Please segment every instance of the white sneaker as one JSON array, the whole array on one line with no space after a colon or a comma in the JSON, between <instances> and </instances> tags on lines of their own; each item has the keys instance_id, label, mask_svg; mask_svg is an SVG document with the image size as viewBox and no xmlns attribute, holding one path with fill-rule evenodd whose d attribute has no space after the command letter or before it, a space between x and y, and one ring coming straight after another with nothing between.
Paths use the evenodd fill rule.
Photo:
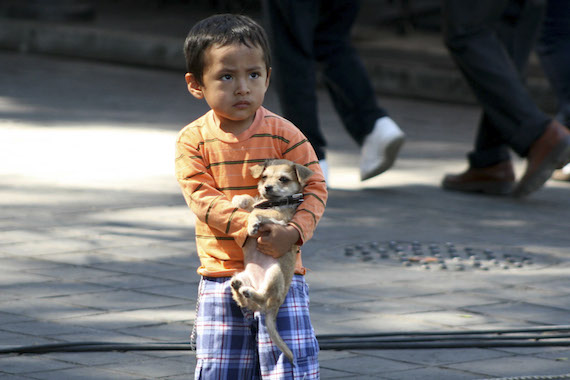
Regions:
<instances>
[{"instance_id":1,"label":"white sneaker","mask_svg":"<svg viewBox=\"0 0 570 380\"><path fill-rule=\"evenodd\" d=\"M563 168L555 170L552 175L552 179L560 181L570 181L570 164L566 164Z\"/></svg>"},{"instance_id":2,"label":"white sneaker","mask_svg":"<svg viewBox=\"0 0 570 380\"><path fill-rule=\"evenodd\" d=\"M319 164L323 173L323 175L326 183L327 182L328 184L328 164L326 160L327 159L321 159L320 161L319 159Z\"/></svg>"},{"instance_id":3,"label":"white sneaker","mask_svg":"<svg viewBox=\"0 0 570 380\"><path fill-rule=\"evenodd\" d=\"M390 118L386 116L377 120L371 133L365 139L361 149L360 175L362 181L366 180L382 173L390 168L394 163L398 153L405 140L405 135L395 122Z\"/></svg>"}]
</instances>

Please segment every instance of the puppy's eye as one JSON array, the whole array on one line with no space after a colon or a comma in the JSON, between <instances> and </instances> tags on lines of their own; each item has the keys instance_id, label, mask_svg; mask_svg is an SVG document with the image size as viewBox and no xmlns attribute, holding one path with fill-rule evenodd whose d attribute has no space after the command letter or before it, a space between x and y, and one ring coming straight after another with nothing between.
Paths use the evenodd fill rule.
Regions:
<instances>
[{"instance_id":1,"label":"puppy's eye","mask_svg":"<svg viewBox=\"0 0 570 380\"><path fill-rule=\"evenodd\" d=\"M261 178L262 180L266 180L267 179L267 175L262 175Z\"/></svg>"},{"instance_id":2,"label":"puppy's eye","mask_svg":"<svg viewBox=\"0 0 570 380\"><path fill-rule=\"evenodd\" d=\"M289 178L285 177L280 177L279 180L280 182L285 183L289 182L290 180Z\"/></svg>"}]
</instances>

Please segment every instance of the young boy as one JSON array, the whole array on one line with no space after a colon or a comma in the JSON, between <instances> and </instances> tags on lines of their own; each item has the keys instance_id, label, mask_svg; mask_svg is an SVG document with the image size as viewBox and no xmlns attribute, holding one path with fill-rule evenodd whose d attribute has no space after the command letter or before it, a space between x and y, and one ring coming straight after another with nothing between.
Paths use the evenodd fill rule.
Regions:
<instances>
[{"instance_id":1,"label":"young boy","mask_svg":"<svg viewBox=\"0 0 570 380\"><path fill-rule=\"evenodd\" d=\"M195 323L197 358L195 377L199 379L319 379L318 345L309 317L307 285L304 280L305 269L298 253L294 279L287 297L278 314L277 325L279 332L294 354L295 366L272 343L265 329L264 316L239 307L232 298L230 287L231 275L244 269L242 247L248 238L256 239L260 252L279 258L295 244L301 245L311 238L325 207L327 197L326 184L313 149L301 132L289 122L262 107L271 72L269 47L265 33L261 27L248 17L235 15L216 15L197 23L190 31L185 43L187 67L186 80L189 92L197 99L205 99L211 110L181 131L176 143L176 175L186 201L196 216L196 245L201 264L197 271L202 277ZM248 213L231 205L232 196L239 194L257 195L257 180L250 175L249 167L274 158L284 158L309 167L315 172L304 189L305 199L288 226L264 225L257 237L248 237L246 229Z\"/></svg>"}]
</instances>

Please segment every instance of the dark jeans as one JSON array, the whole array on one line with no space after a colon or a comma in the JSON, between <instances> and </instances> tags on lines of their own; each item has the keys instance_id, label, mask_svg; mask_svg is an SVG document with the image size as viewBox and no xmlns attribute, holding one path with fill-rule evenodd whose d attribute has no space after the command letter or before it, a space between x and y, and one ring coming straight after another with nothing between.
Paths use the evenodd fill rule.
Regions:
<instances>
[{"instance_id":1,"label":"dark jeans","mask_svg":"<svg viewBox=\"0 0 570 380\"><path fill-rule=\"evenodd\" d=\"M373 128L376 119L387 115L386 111L378 106L370 80L362 62L350 41L350 31L359 10L359 0L263 0L264 17L272 48L273 67L272 81L278 92L282 115L296 125L306 136L313 146L319 159L325 158L326 140L319 125L316 90L317 84L317 70L322 73L324 83L332 99L335 108L350 136L360 145Z\"/></svg>"},{"instance_id":2,"label":"dark jeans","mask_svg":"<svg viewBox=\"0 0 570 380\"><path fill-rule=\"evenodd\" d=\"M475 1L455 0L444 0L444 36L446 45L474 93L483 110L476 138L474 150L468 156L471 167L485 167L510 159L509 147L521 156L525 157L531 145L544 131L550 120L536 105L524 85L524 70L542 19L544 4L536 0L479 0Z\"/></svg>"},{"instance_id":3,"label":"dark jeans","mask_svg":"<svg viewBox=\"0 0 570 380\"><path fill-rule=\"evenodd\" d=\"M570 0L548 0L545 18L543 23L541 35L537 47L537 52L539 56L545 73L557 97L559 104L558 120L567 126L570 125Z\"/></svg>"}]
</instances>

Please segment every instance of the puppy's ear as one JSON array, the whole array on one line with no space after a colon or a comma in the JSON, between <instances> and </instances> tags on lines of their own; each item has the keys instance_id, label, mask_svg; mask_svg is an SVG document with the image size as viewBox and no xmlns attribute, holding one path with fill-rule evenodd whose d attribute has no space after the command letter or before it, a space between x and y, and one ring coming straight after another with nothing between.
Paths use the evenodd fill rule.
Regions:
<instances>
[{"instance_id":1,"label":"puppy's ear","mask_svg":"<svg viewBox=\"0 0 570 380\"><path fill-rule=\"evenodd\" d=\"M265 168L265 165L261 164L258 164L251 167L250 166L250 171L254 179L255 177L256 179L260 177Z\"/></svg>"},{"instance_id":2,"label":"puppy's ear","mask_svg":"<svg viewBox=\"0 0 570 380\"><path fill-rule=\"evenodd\" d=\"M309 177L313 175L313 171L310 169L302 165L298 164L294 164L294 166L299 182L300 183L304 186Z\"/></svg>"}]
</instances>

